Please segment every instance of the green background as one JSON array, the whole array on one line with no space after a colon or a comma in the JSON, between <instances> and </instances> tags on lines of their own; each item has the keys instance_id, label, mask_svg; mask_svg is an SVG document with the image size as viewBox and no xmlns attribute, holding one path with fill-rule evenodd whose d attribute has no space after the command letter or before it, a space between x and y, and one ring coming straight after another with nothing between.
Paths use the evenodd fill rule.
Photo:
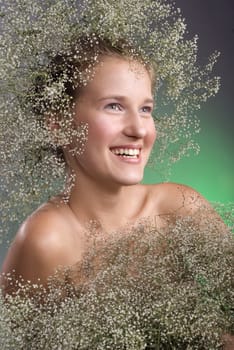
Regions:
<instances>
[{"instance_id":1,"label":"green background","mask_svg":"<svg viewBox=\"0 0 234 350\"><path fill-rule=\"evenodd\" d=\"M234 0L193 0L175 0L176 6L180 8L183 15L186 19L187 27L187 35L189 39L197 33L199 38L198 43L198 63L205 64L208 56L217 49L221 54L215 69L215 75L221 76L221 87L219 92L215 98L211 98L208 102L204 104L198 114L201 124L201 132L198 136L197 139L201 149L198 156L192 155L181 160L173 166L171 175L169 181L183 183L193 187L209 200L225 203L234 201L234 175L234 163L233 159L234 143L233 133L234 129L234 34ZM147 183L154 183L162 180L157 173L157 165L153 170L146 169L144 180Z\"/></svg>"}]
</instances>

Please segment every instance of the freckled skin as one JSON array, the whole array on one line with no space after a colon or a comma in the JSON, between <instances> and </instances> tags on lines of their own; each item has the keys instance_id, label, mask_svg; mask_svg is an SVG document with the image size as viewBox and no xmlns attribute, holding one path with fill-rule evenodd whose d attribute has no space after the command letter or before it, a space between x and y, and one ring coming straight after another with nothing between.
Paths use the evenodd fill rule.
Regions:
<instances>
[{"instance_id":1,"label":"freckled skin","mask_svg":"<svg viewBox=\"0 0 234 350\"><path fill-rule=\"evenodd\" d=\"M81 260L90 245L87 236L87 223L94 221L98 223L101 231L106 235L111 231L116 230L127 224L136 224L138 220L148 217L150 221L157 218L157 225L162 226L166 224L164 217L168 214L189 215L197 211L199 207L203 206L211 211L211 216L217 220L218 216L210 207L206 200L199 194L187 186L169 183L150 185L141 185L145 167L156 137L156 132L152 115L153 101L150 73L139 63L116 57L103 57L103 61L96 68L94 77L84 89L76 101L74 122L77 126L81 123L86 123L88 127L88 138L84 151L81 155L72 156L68 149L65 150L69 166L77 176L67 205L56 197L43 205L22 224L6 257L2 271L6 273L15 270L16 276L21 276L26 280L37 282L39 278L41 283L46 285L48 277L53 274L58 267L70 266ZM111 152L111 148L122 145L137 146L141 148L139 161L132 163L121 158ZM12 293L14 288L2 281L3 286L6 293ZM224 226L220 219L220 227L223 231ZM74 144L70 144L70 149L74 148Z\"/></svg>"}]
</instances>

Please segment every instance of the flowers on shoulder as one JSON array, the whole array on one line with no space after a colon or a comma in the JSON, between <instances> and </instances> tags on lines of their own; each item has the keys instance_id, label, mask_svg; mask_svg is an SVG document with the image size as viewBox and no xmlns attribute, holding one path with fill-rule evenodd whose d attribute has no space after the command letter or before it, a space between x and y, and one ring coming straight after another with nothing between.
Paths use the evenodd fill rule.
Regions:
<instances>
[{"instance_id":1,"label":"flowers on shoulder","mask_svg":"<svg viewBox=\"0 0 234 350\"><path fill-rule=\"evenodd\" d=\"M5 304L1 303L1 329L8 335L1 338L1 349L8 350L14 344L13 348L50 349L65 349L88 350L92 349L147 350L173 349L184 350L192 349L203 350L216 350L221 349L223 334L233 333L234 318L233 307L234 298L233 289L233 259L234 245L233 236L217 230L218 225L213 227L209 221L201 229L192 217L179 220L169 228L163 229L145 222L129 229L113 233L105 240L97 238L93 247L81 262L64 271L60 271L51 279L50 287L42 304L38 304L38 298L27 299L12 298Z\"/></svg>"}]
</instances>

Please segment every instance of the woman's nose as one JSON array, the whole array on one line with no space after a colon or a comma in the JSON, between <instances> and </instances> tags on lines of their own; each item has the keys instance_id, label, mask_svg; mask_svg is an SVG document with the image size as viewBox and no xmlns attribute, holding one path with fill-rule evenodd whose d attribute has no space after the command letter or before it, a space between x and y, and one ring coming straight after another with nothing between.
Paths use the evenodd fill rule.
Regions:
<instances>
[{"instance_id":1,"label":"woman's nose","mask_svg":"<svg viewBox=\"0 0 234 350\"><path fill-rule=\"evenodd\" d=\"M124 134L130 137L139 138L143 138L146 134L146 127L144 122L144 118L137 113L131 113L126 116L126 123L124 129Z\"/></svg>"}]
</instances>

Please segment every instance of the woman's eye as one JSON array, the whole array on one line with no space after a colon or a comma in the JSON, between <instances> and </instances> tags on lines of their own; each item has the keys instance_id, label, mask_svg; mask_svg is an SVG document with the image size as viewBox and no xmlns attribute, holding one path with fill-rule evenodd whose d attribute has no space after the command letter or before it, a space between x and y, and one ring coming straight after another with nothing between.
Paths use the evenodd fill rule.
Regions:
<instances>
[{"instance_id":1,"label":"woman's eye","mask_svg":"<svg viewBox=\"0 0 234 350\"><path fill-rule=\"evenodd\" d=\"M147 113L151 114L152 112L152 107L150 106L145 106L141 108L141 110L143 113Z\"/></svg>"},{"instance_id":2,"label":"woman's eye","mask_svg":"<svg viewBox=\"0 0 234 350\"><path fill-rule=\"evenodd\" d=\"M107 105L106 108L110 110L117 111L121 111L122 109L120 104L116 103L111 103Z\"/></svg>"}]
</instances>

